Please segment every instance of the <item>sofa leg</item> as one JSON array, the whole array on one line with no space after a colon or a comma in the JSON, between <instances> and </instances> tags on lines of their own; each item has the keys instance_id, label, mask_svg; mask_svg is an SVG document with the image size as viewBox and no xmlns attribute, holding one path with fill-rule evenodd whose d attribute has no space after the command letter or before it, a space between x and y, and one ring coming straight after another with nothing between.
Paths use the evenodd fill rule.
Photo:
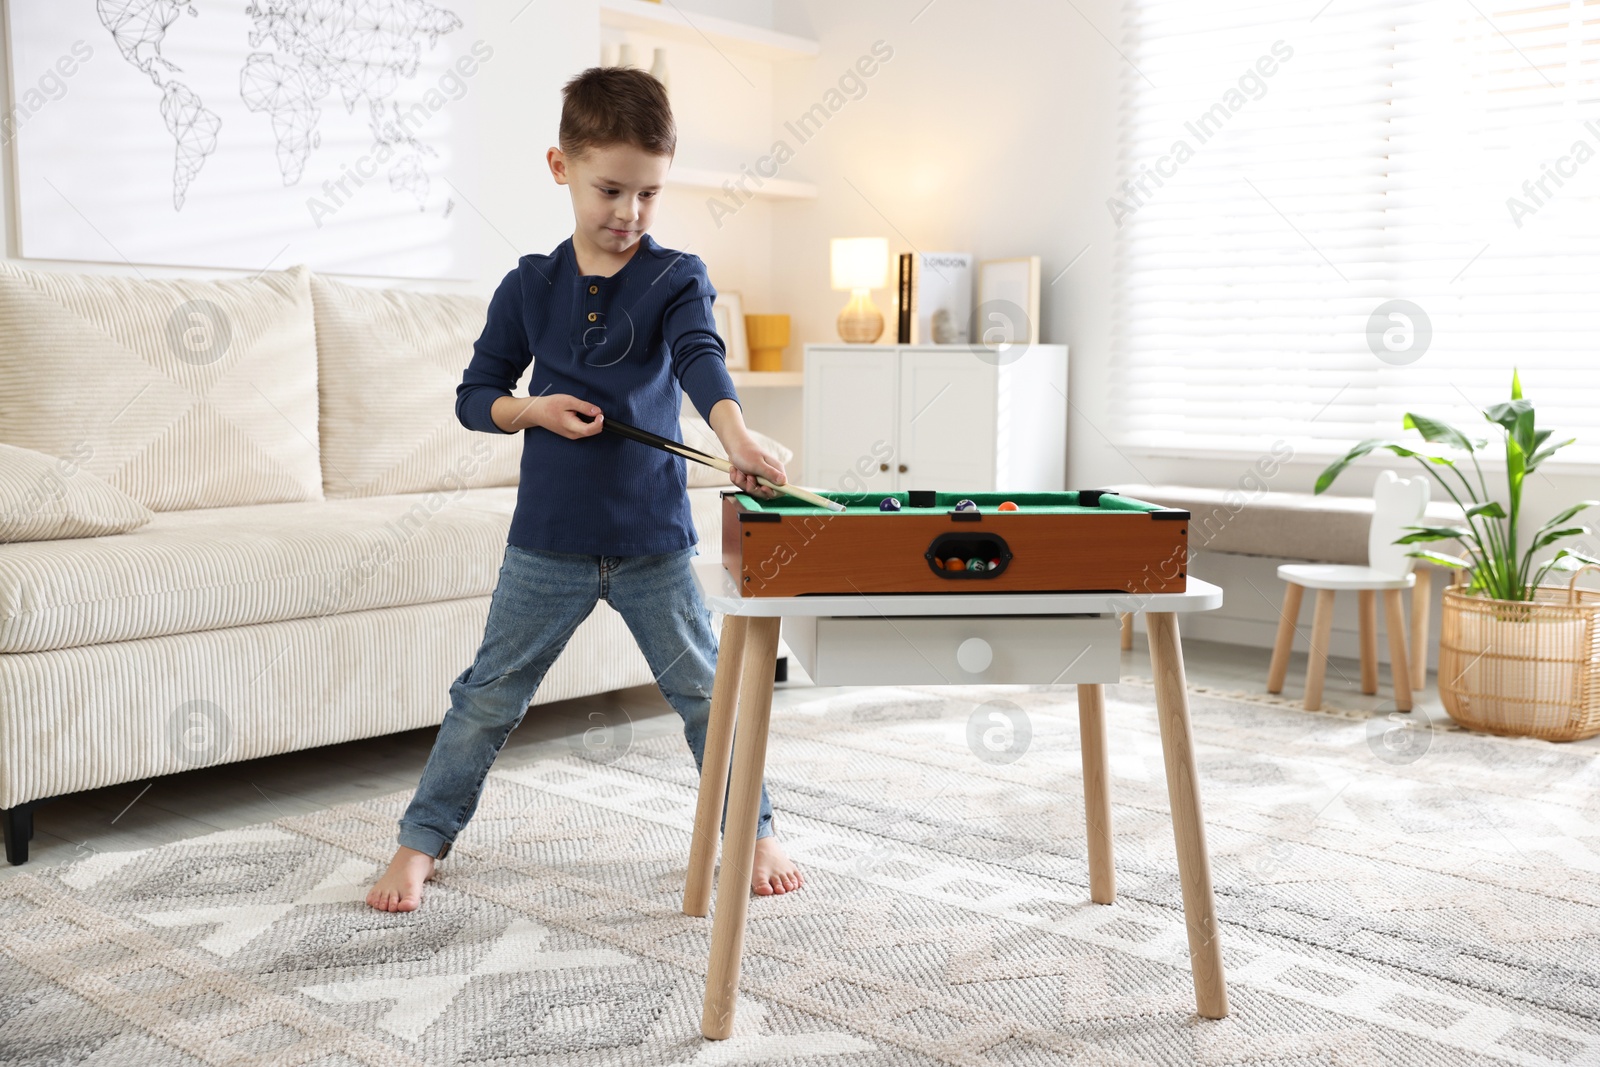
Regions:
<instances>
[{"instance_id":1,"label":"sofa leg","mask_svg":"<svg viewBox=\"0 0 1600 1067\"><path fill-rule=\"evenodd\" d=\"M779 683L788 681L788 656L778 656L775 662L775 668L774 681Z\"/></svg>"},{"instance_id":2,"label":"sofa leg","mask_svg":"<svg viewBox=\"0 0 1600 1067\"><path fill-rule=\"evenodd\" d=\"M6 809L0 809L7 861L14 866L26 863L28 859L29 845L33 835L33 811L40 801L31 801Z\"/></svg>"}]
</instances>

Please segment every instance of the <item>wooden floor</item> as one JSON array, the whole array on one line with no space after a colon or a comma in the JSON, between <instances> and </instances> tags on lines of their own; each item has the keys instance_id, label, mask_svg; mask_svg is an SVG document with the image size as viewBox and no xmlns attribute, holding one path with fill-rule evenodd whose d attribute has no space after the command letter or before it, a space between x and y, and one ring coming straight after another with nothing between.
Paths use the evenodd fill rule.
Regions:
<instances>
[{"instance_id":1,"label":"wooden floor","mask_svg":"<svg viewBox=\"0 0 1600 1067\"><path fill-rule=\"evenodd\" d=\"M140 849L211 832L254 824L415 787L437 729L431 728L210 768L71 795L38 807L29 864L17 868L0 863L0 879L48 864L66 863L94 852ZM615 723L625 713L636 737L681 734L681 721L654 686L641 687L534 707L506 744L496 766L511 767L569 751L600 713ZM1264 693L1270 650L1190 640L1184 644L1190 685ZM1324 706L1365 710L1379 709L1390 690L1386 669L1381 673L1379 696L1362 696L1357 661L1334 658L1329 661ZM791 661L789 682L777 685L773 712L831 691L814 687ZM1132 651L1123 653L1123 674L1150 678L1149 661L1142 632ZM1283 696L1294 699L1304 690L1305 654L1293 659ZM1418 698L1418 713L1435 718L1444 716L1431 681Z\"/></svg>"}]
</instances>

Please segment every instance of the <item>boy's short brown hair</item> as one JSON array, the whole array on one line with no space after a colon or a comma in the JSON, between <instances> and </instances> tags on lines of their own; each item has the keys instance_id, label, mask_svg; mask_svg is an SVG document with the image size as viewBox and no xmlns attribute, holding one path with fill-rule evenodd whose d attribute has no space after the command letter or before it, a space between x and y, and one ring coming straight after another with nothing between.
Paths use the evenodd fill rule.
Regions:
<instances>
[{"instance_id":1,"label":"boy's short brown hair","mask_svg":"<svg viewBox=\"0 0 1600 1067\"><path fill-rule=\"evenodd\" d=\"M644 70L628 67L591 67L572 77L563 88L564 100L559 129L559 147L569 158L580 159L591 149L630 144L652 154L673 156L677 132L665 88L659 80Z\"/></svg>"}]
</instances>

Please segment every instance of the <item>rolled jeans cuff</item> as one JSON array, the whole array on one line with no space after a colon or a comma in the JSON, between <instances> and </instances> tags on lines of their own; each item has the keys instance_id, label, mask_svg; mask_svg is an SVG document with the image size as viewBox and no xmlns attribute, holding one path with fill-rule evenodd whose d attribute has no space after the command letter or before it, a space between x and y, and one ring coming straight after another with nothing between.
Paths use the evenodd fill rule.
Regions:
<instances>
[{"instance_id":1,"label":"rolled jeans cuff","mask_svg":"<svg viewBox=\"0 0 1600 1067\"><path fill-rule=\"evenodd\" d=\"M437 860L445 858L453 843L437 832L423 828L402 824L398 837L398 844L433 857Z\"/></svg>"}]
</instances>

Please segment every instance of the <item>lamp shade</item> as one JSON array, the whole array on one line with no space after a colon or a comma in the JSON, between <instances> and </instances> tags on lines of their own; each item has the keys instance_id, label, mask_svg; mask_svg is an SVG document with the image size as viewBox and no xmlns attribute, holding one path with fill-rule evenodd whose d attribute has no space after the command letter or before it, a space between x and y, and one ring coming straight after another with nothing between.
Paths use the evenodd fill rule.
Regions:
<instances>
[{"instance_id":1,"label":"lamp shade","mask_svg":"<svg viewBox=\"0 0 1600 1067\"><path fill-rule=\"evenodd\" d=\"M873 289L886 287L887 281L888 243L886 238L836 238L831 240L831 288L837 290Z\"/></svg>"}]
</instances>

